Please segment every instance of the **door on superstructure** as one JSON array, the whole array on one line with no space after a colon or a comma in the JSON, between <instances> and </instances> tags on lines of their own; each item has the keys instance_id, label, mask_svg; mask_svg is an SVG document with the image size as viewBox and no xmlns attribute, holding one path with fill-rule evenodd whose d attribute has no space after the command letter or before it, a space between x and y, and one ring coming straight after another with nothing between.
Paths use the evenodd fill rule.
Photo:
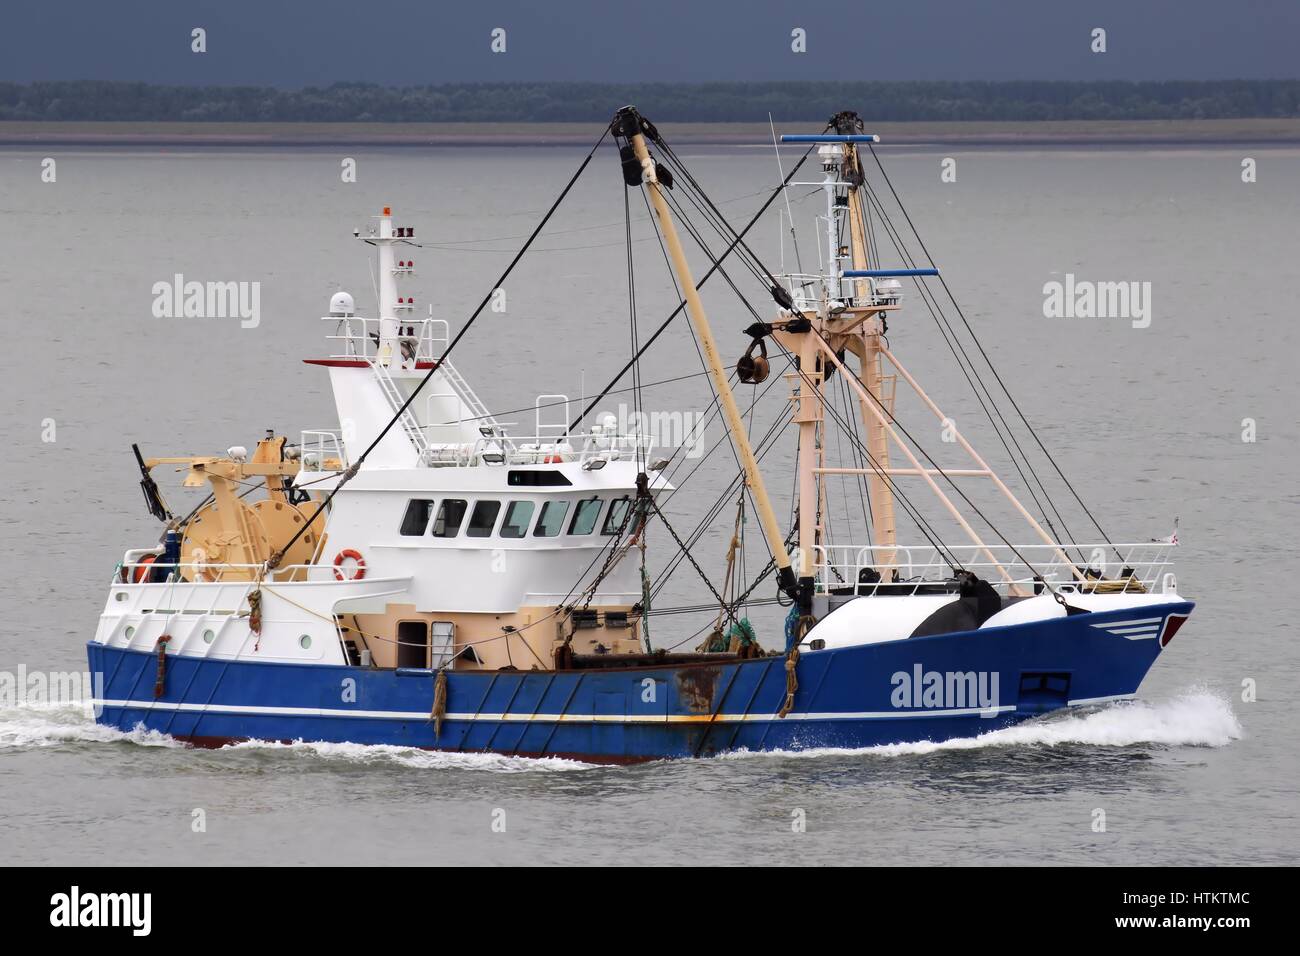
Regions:
<instances>
[{"instance_id":1,"label":"door on superstructure","mask_svg":"<svg viewBox=\"0 0 1300 956\"><path fill-rule=\"evenodd\" d=\"M441 668L453 658L455 652L454 647L454 622L433 621L430 626L431 637L430 644L430 660L429 667L434 669Z\"/></svg>"},{"instance_id":2,"label":"door on superstructure","mask_svg":"<svg viewBox=\"0 0 1300 956\"><path fill-rule=\"evenodd\" d=\"M397 625L397 657L396 666L400 668L425 668L429 666L430 635L428 621L399 621Z\"/></svg>"}]
</instances>

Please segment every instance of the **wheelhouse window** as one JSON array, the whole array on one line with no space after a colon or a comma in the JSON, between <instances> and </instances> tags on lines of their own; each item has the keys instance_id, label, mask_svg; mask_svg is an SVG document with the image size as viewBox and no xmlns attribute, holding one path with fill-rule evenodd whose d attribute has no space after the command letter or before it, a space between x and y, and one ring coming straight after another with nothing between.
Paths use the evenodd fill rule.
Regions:
<instances>
[{"instance_id":1,"label":"wheelhouse window","mask_svg":"<svg viewBox=\"0 0 1300 956\"><path fill-rule=\"evenodd\" d=\"M570 504L567 500L550 500L543 505L534 533L535 536L547 537L560 535Z\"/></svg>"},{"instance_id":2,"label":"wheelhouse window","mask_svg":"<svg viewBox=\"0 0 1300 956\"><path fill-rule=\"evenodd\" d=\"M466 532L468 537L490 537L494 528L501 506L501 502L490 500L482 500L475 503Z\"/></svg>"},{"instance_id":3,"label":"wheelhouse window","mask_svg":"<svg viewBox=\"0 0 1300 956\"><path fill-rule=\"evenodd\" d=\"M415 499L409 500L399 533L404 536L423 536L429 524L435 501L430 499Z\"/></svg>"},{"instance_id":4,"label":"wheelhouse window","mask_svg":"<svg viewBox=\"0 0 1300 956\"><path fill-rule=\"evenodd\" d=\"M572 482L561 472L552 470L509 470L508 475L508 486L571 486Z\"/></svg>"},{"instance_id":5,"label":"wheelhouse window","mask_svg":"<svg viewBox=\"0 0 1300 956\"><path fill-rule=\"evenodd\" d=\"M469 503L463 499L444 499L441 504L431 530L431 534L436 537L451 538L457 537Z\"/></svg>"},{"instance_id":6,"label":"wheelhouse window","mask_svg":"<svg viewBox=\"0 0 1300 956\"><path fill-rule=\"evenodd\" d=\"M574 516L569 529L569 535L587 535L592 533L596 527L603 504L602 500L596 497L579 501L576 507Z\"/></svg>"},{"instance_id":7,"label":"wheelhouse window","mask_svg":"<svg viewBox=\"0 0 1300 956\"><path fill-rule=\"evenodd\" d=\"M535 507L534 503L530 501L512 501L508 507L500 531L500 536L504 538L521 538L525 536L529 527Z\"/></svg>"},{"instance_id":8,"label":"wheelhouse window","mask_svg":"<svg viewBox=\"0 0 1300 956\"><path fill-rule=\"evenodd\" d=\"M625 497L613 500L602 529L602 533L606 535L614 535L619 533L631 505L630 498Z\"/></svg>"}]
</instances>

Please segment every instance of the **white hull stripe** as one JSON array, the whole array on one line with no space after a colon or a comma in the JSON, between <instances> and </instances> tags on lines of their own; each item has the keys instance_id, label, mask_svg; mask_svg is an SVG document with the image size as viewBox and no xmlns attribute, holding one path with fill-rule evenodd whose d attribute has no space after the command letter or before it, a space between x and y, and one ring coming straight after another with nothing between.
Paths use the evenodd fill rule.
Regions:
<instances>
[{"instance_id":1,"label":"white hull stripe","mask_svg":"<svg viewBox=\"0 0 1300 956\"><path fill-rule=\"evenodd\" d=\"M1091 627L1105 630L1109 633L1130 640L1140 640L1155 639L1158 635L1163 617L1135 620L1090 625Z\"/></svg>"},{"instance_id":2,"label":"white hull stripe","mask_svg":"<svg viewBox=\"0 0 1300 956\"><path fill-rule=\"evenodd\" d=\"M431 720L430 713L260 706L177 703L160 701L94 700L102 708L295 717L340 717L418 721ZM771 714L665 715L518 714L447 713L443 720L509 723L615 723L632 724L761 722L781 719ZM834 720L888 719L990 715L1014 711L1014 705L1002 705L994 708L965 708L872 712L792 713L784 719L825 721Z\"/></svg>"}]
</instances>

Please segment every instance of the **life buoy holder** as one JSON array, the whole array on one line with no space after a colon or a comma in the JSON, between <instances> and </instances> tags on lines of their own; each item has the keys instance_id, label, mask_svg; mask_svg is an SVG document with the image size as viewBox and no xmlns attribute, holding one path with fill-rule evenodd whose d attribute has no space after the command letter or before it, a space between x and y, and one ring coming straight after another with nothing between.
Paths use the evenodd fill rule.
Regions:
<instances>
[{"instance_id":1,"label":"life buoy holder","mask_svg":"<svg viewBox=\"0 0 1300 956\"><path fill-rule=\"evenodd\" d=\"M145 555L137 563L130 577L130 583L148 583L151 578L152 569L150 566L159 560L157 555Z\"/></svg>"},{"instance_id":2,"label":"life buoy holder","mask_svg":"<svg viewBox=\"0 0 1300 956\"><path fill-rule=\"evenodd\" d=\"M344 549L338 553L333 562L334 566L334 572L336 579L340 581L351 580L359 580L365 577L366 564L360 552L353 549ZM356 563L355 572L350 575L346 574L342 568L342 564L347 559L351 559Z\"/></svg>"}]
</instances>

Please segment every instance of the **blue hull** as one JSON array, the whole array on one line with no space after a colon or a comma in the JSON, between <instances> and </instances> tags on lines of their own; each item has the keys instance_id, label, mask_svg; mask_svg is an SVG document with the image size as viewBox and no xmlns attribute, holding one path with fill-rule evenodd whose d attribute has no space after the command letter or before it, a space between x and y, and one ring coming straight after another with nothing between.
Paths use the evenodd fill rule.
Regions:
<instances>
[{"instance_id":1,"label":"blue hull","mask_svg":"<svg viewBox=\"0 0 1300 956\"><path fill-rule=\"evenodd\" d=\"M448 672L445 716L437 733L433 719L434 676L431 671L249 662L167 656L164 695L154 700L157 658L151 653L88 644L91 672L103 676L99 722L127 731L140 726L204 746L248 739L322 741L396 745L449 751L568 757L597 762L623 762L712 755L733 750L793 750L941 740L978 735L1055 709L1131 695L1193 604L1186 602L807 653L799 660L794 708L784 719L777 716L787 691L784 657L630 668L559 671ZM1135 619L1159 620L1150 636L1134 637L1131 625ZM974 684L945 676L974 674Z\"/></svg>"}]
</instances>

